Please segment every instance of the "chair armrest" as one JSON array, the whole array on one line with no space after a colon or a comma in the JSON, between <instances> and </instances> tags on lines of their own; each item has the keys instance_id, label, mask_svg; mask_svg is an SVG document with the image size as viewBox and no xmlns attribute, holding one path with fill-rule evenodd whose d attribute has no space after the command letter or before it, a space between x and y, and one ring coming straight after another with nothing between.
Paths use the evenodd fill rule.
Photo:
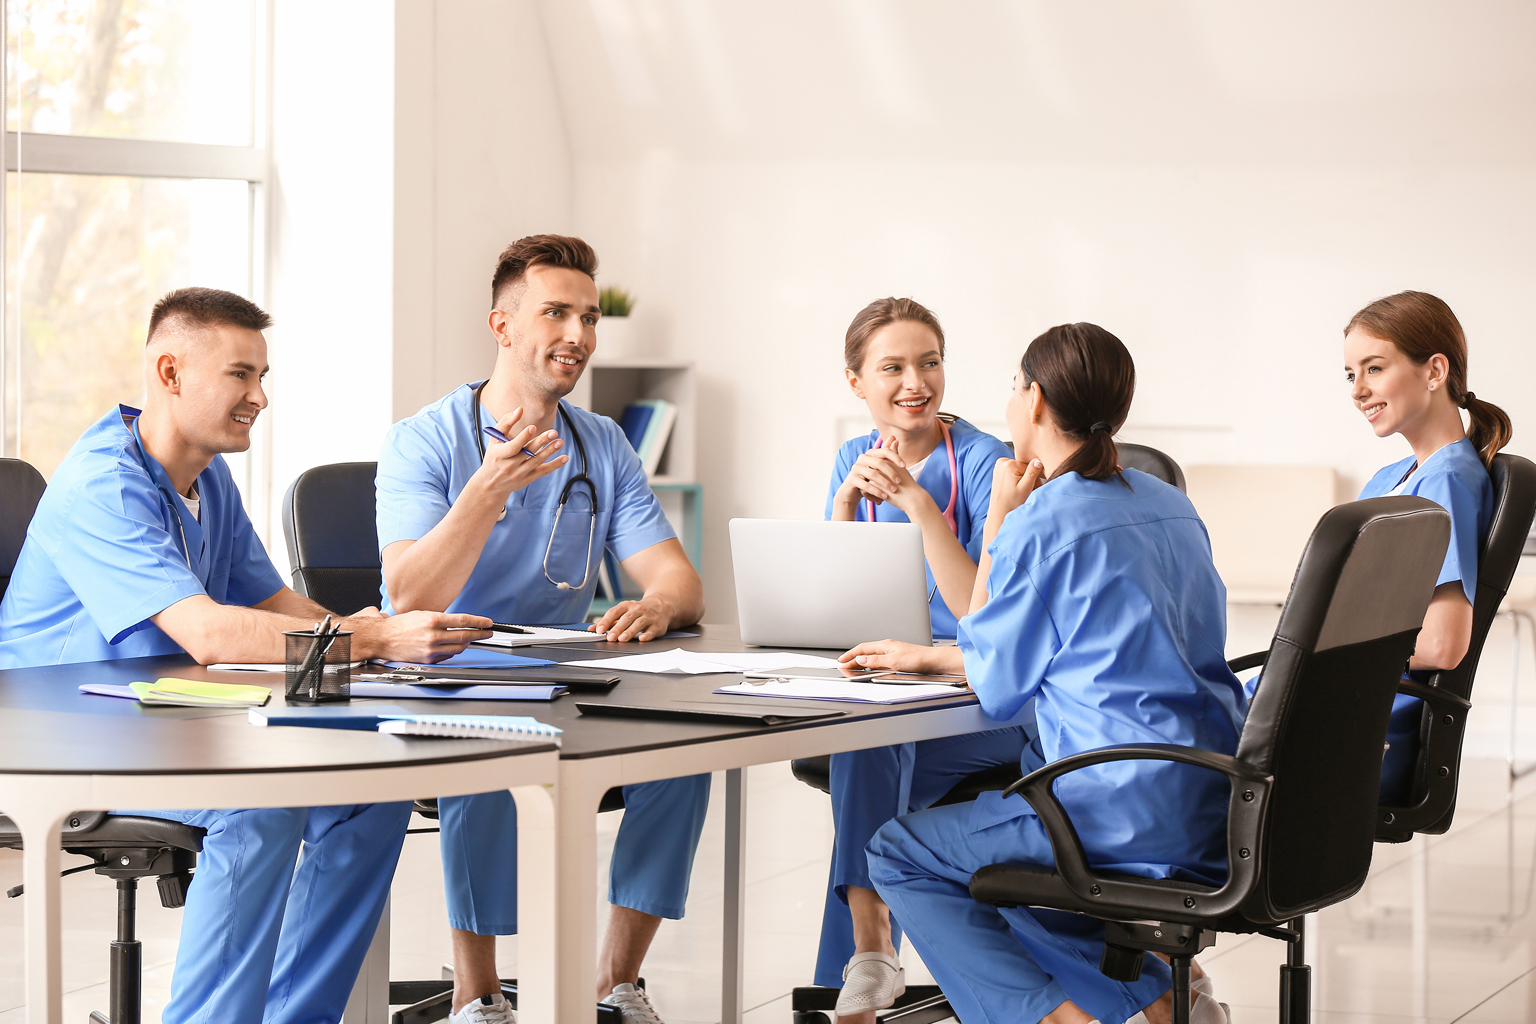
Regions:
<instances>
[{"instance_id":1,"label":"chair armrest","mask_svg":"<svg viewBox=\"0 0 1536 1024\"><path fill-rule=\"evenodd\" d=\"M1441 688L1428 685L1404 678L1399 681L1398 693L1417 697L1429 703L1438 710L1451 710L1464 711L1471 707L1470 701Z\"/></svg>"},{"instance_id":2,"label":"chair armrest","mask_svg":"<svg viewBox=\"0 0 1536 1024\"><path fill-rule=\"evenodd\" d=\"M1228 666L1231 671L1236 672L1243 671L1251 668L1263 666L1267 661L1270 652L1266 650L1238 657L1228 661Z\"/></svg>"},{"instance_id":3,"label":"chair armrest","mask_svg":"<svg viewBox=\"0 0 1536 1024\"><path fill-rule=\"evenodd\" d=\"M1196 748L1172 744L1126 744L1109 746L1068 756L1040 768L1004 791L1004 797L1018 793L1032 806L1045 829L1053 851L1058 874L1081 899L1098 897L1110 881L1093 875L1076 829L1051 787L1056 779L1075 770L1097 764L1129 760L1161 760L1188 764L1221 772L1236 786L1242 784L1254 795L1244 805L1256 813L1262 813L1272 776L1234 757ZM1232 861L1229 865L1229 884L1238 876L1238 864ZM1244 862L1250 867L1257 857Z\"/></svg>"}]
</instances>

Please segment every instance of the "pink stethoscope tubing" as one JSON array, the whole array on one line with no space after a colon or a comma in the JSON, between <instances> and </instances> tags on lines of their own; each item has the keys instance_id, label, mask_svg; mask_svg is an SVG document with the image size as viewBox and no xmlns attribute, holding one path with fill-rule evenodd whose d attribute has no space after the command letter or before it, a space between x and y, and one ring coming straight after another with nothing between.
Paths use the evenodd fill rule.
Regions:
<instances>
[{"instance_id":1,"label":"pink stethoscope tubing","mask_svg":"<svg viewBox=\"0 0 1536 1024\"><path fill-rule=\"evenodd\" d=\"M951 530L958 536L956 512L958 493L958 478L956 454L948 426L944 419L938 420L946 449L951 479L951 487L948 505L943 512L943 517ZM876 507L872 499L866 499L868 521L876 522ZM877 449L883 447L883 437L873 446Z\"/></svg>"}]
</instances>

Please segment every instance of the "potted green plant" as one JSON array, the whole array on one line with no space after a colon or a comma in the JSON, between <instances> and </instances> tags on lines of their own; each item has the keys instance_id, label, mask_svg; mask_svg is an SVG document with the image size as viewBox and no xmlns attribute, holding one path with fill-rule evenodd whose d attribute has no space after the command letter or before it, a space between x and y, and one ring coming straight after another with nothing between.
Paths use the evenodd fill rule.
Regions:
<instances>
[{"instance_id":1,"label":"potted green plant","mask_svg":"<svg viewBox=\"0 0 1536 1024\"><path fill-rule=\"evenodd\" d=\"M635 298L623 288L610 286L601 289L599 299L600 318L596 329L599 355L611 359L622 359L635 354L635 323L630 315L636 303Z\"/></svg>"}]
</instances>

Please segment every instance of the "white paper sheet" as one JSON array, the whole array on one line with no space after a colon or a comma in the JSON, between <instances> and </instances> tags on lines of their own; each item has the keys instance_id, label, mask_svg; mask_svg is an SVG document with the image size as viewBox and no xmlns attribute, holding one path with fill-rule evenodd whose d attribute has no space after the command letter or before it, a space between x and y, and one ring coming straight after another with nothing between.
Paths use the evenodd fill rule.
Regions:
<instances>
[{"instance_id":1,"label":"white paper sheet","mask_svg":"<svg viewBox=\"0 0 1536 1024\"><path fill-rule=\"evenodd\" d=\"M759 652L724 654L701 654L677 648L669 651L562 663L571 666L665 674L698 674L742 672L783 668L836 667L838 663L834 658L792 653Z\"/></svg>"},{"instance_id":2,"label":"white paper sheet","mask_svg":"<svg viewBox=\"0 0 1536 1024\"><path fill-rule=\"evenodd\" d=\"M969 691L942 684L890 684L870 682L826 680L774 680L758 685L744 683L718 688L715 693L740 695L754 697L775 697L793 699L889 704L942 697L968 695Z\"/></svg>"}]
</instances>

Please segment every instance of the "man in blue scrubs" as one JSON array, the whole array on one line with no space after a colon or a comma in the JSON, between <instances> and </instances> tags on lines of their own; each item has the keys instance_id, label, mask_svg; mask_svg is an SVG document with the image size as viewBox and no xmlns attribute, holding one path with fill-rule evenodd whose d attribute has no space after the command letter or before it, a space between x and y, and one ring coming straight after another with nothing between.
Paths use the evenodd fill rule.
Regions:
<instances>
[{"instance_id":1,"label":"man in blue scrubs","mask_svg":"<svg viewBox=\"0 0 1536 1024\"><path fill-rule=\"evenodd\" d=\"M590 606L605 545L644 591L641 599L617 604L592 628L610 640L654 639L703 615L702 584L660 509L634 450L615 422L563 402L594 354L599 313L594 250L580 239L545 234L522 239L503 251L493 276L489 324L498 352L490 380L460 388L392 428L381 451L377 480L377 521L388 608L466 611L517 624L569 624L582 622ZM610 870L610 921L599 965L598 997L620 1009L626 1022L660 1023L644 991L636 987L641 963L662 918L681 918L710 788L707 775L623 787L626 806ZM512 798L505 792L441 801L442 847L455 958L454 1024L503 1024L514 1020L496 981L494 935L516 933L516 817ZM485 435L494 427L508 443Z\"/></svg>"},{"instance_id":2,"label":"man in blue scrubs","mask_svg":"<svg viewBox=\"0 0 1536 1024\"><path fill-rule=\"evenodd\" d=\"M151 313L146 350L146 407L141 411L118 405L86 432L57 469L35 513L0 611L0 667L13 668L187 653L201 662L281 662L284 656L283 630L310 629L327 611L285 587L250 525L222 453L247 450L253 422L265 406L267 314L242 297L213 289L185 288L163 297ZM141 811L207 828L203 851L188 897L166 1022L294 1023L338 1020L378 920L402 842L410 803L372 805L211 811ZM374 611L340 620L352 632L355 655L421 661L440 659L491 633L473 629L450 633L448 628L488 626L480 617L420 612L387 618Z\"/></svg>"}]
</instances>

